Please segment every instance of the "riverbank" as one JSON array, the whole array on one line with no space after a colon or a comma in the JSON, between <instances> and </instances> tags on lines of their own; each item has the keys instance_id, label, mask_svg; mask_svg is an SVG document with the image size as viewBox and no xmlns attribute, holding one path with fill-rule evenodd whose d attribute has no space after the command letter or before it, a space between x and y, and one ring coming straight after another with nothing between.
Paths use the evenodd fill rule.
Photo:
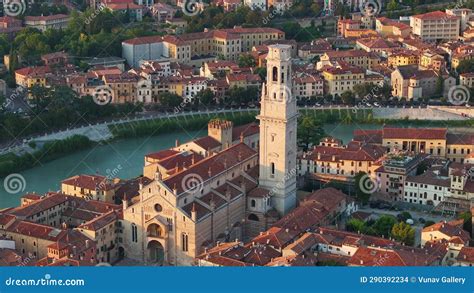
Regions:
<instances>
[{"instance_id":1,"label":"riverbank","mask_svg":"<svg viewBox=\"0 0 474 293\"><path fill-rule=\"evenodd\" d=\"M134 121L126 123L110 125L109 129L113 135L113 139L122 138L139 137L147 135L151 136L174 132L175 131L192 131L207 128L208 122L212 119L224 119L232 121L236 126L256 121L257 111L250 111L248 112L226 113L218 113L205 115L185 116L178 116L167 118L158 118L154 120L148 120Z\"/></svg>"},{"instance_id":2,"label":"riverbank","mask_svg":"<svg viewBox=\"0 0 474 293\"><path fill-rule=\"evenodd\" d=\"M19 172L56 159L69 154L92 147L96 143L83 136L76 135L65 139L47 142L39 149L31 153L27 153L20 155L16 155L12 153L0 156L0 177L4 177L10 174Z\"/></svg>"},{"instance_id":3,"label":"riverbank","mask_svg":"<svg viewBox=\"0 0 474 293\"><path fill-rule=\"evenodd\" d=\"M145 136L155 136L177 132L184 132L205 130L209 120L218 118L233 121L236 126L256 121L257 109L216 112L184 113L159 117L154 119L133 120L101 126L100 137L97 129L89 131L95 133L95 138L102 137L102 141L108 141L109 142L120 139L137 138ZM358 124L391 125L406 127L448 127L456 132L458 127L463 131L474 129L474 119L466 120L444 120L390 119L378 118L374 117L374 109L364 108L300 108L300 115L309 115L314 116L323 124L336 124L347 125ZM23 151L19 154L9 153L0 156L0 177L4 177L12 173L19 172L56 159L91 147L101 142L100 140L77 134L71 136L49 141L35 141L29 142L28 149L33 144L45 144L39 150L32 152Z\"/></svg>"}]
</instances>

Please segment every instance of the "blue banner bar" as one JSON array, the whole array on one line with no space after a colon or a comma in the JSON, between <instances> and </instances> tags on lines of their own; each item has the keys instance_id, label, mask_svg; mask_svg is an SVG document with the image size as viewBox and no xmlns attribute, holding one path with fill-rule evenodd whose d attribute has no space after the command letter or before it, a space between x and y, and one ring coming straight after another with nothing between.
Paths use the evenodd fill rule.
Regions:
<instances>
[{"instance_id":1,"label":"blue banner bar","mask_svg":"<svg viewBox=\"0 0 474 293\"><path fill-rule=\"evenodd\" d=\"M443 292L470 293L474 292L474 269L470 267L364 267L357 268L339 267L311 267L289 268L285 267L245 268L175 267L17 267L13 268L0 268L0 292L58 292L62 291L73 292L141 292L148 290L152 292L220 292L259 292L285 292L372 292L383 293L394 292L398 293L417 292Z\"/></svg>"}]
</instances>

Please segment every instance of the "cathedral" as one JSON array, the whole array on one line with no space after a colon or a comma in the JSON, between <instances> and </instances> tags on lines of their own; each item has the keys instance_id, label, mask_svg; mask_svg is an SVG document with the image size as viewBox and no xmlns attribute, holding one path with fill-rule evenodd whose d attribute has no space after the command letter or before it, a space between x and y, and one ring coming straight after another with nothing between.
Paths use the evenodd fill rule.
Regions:
<instances>
[{"instance_id":1,"label":"cathedral","mask_svg":"<svg viewBox=\"0 0 474 293\"><path fill-rule=\"evenodd\" d=\"M195 257L218 243L248 239L267 229L279 219L293 209L296 203L296 155L297 107L291 93L291 46L278 44L269 46L267 61L267 80L262 89L260 113L257 117L260 122L236 127L230 121L212 120L208 126L208 136L181 144L177 141L175 147L145 156L144 175L153 180L145 185L140 185L139 196L123 203L123 242L127 257L140 261L147 265L195 265Z\"/></svg>"}]
</instances>

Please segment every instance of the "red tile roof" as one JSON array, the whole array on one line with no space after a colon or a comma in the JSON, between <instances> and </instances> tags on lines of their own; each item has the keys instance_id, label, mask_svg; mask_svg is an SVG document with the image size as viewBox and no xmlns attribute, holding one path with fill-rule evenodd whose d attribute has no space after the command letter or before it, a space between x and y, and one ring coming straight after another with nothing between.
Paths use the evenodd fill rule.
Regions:
<instances>
[{"instance_id":1,"label":"red tile roof","mask_svg":"<svg viewBox=\"0 0 474 293\"><path fill-rule=\"evenodd\" d=\"M426 233L428 232L437 231L446 235L450 237L458 237L462 239L465 243L469 241L470 240L470 236L468 232L463 229L463 220L456 220L458 221L444 222L446 221L439 222L427 227L423 228L422 232Z\"/></svg>"},{"instance_id":2,"label":"red tile roof","mask_svg":"<svg viewBox=\"0 0 474 293\"><path fill-rule=\"evenodd\" d=\"M474 247L469 247L463 246L465 247L462 247L456 259L460 262L465 262L473 264L474 262Z\"/></svg>"},{"instance_id":3,"label":"red tile roof","mask_svg":"<svg viewBox=\"0 0 474 293\"><path fill-rule=\"evenodd\" d=\"M386 139L434 139L445 140L447 136L447 128L407 128L387 127L383 127L383 138Z\"/></svg>"},{"instance_id":4,"label":"red tile roof","mask_svg":"<svg viewBox=\"0 0 474 293\"><path fill-rule=\"evenodd\" d=\"M425 20L439 20L441 19L446 20L455 19L459 19L459 17L452 15L450 15L444 12L440 11L432 11L434 12L430 12L423 14L414 15L413 17L418 19Z\"/></svg>"},{"instance_id":5,"label":"red tile roof","mask_svg":"<svg viewBox=\"0 0 474 293\"><path fill-rule=\"evenodd\" d=\"M239 143L199 162L189 168L167 178L163 182L171 191L175 187L178 193L174 195L180 194L184 192L183 187L183 181L186 175L200 176L205 181L219 173L240 162L248 159L257 155L255 151L243 143Z\"/></svg>"},{"instance_id":6,"label":"red tile roof","mask_svg":"<svg viewBox=\"0 0 474 293\"><path fill-rule=\"evenodd\" d=\"M82 175L77 175L69 178L62 181L62 185L63 184L74 186L91 190L95 190L97 189L107 191L115 189L116 185L108 178L104 176L98 175L88 175L80 174Z\"/></svg>"}]
</instances>

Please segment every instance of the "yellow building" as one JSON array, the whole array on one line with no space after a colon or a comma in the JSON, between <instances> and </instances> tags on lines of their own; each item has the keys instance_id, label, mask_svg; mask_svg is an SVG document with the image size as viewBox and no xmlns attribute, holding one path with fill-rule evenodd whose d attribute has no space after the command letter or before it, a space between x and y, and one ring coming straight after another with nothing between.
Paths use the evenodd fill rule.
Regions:
<instances>
[{"instance_id":1,"label":"yellow building","mask_svg":"<svg viewBox=\"0 0 474 293\"><path fill-rule=\"evenodd\" d=\"M388 66L394 68L399 67L397 66L413 65L418 64L419 57L417 53L413 51L409 50L405 50L401 51L396 51L392 53L388 56Z\"/></svg>"},{"instance_id":2,"label":"yellow building","mask_svg":"<svg viewBox=\"0 0 474 293\"><path fill-rule=\"evenodd\" d=\"M104 84L111 90L111 103L125 103L127 102L134 103L138 102L137 90L138 76L126 72L121 74L105 75L103 77Z\"/></svg>"},{"instance_id":3,"label":"yellow building","mask_svg":"<svg viewBox=\"0 0 474 293\"><path fill-rule=\"evenodd\" d=\"M332 66L332 62L343 61L350 65L359 67L365 69L370 69L374 66L380 64L381 58L375 53L371 52L367 52L363 50L350 50L346 51L340 50L342 51L331 51L327 52L322 56L317 64L317 68L318 70L327 65Z\"/></svg>"},{"instance_id":4,"label":"yellow building","mask_svg":"<svg viewBox=\"0 0 474 293\"><path fill-rule=\"evenodd\" d=\"M355 67L348 67L344 68L338 67L331 67L324 70L322 74L325 84L325 92L331 95L340 95L346 91L352 91L355 85L365 83L365 70Z\"/></svg>"},{"instance_id":5,"label":"yellow building","mask_svg":"<svg viewBox=\"0 0 474 293\"><path fill-rule=\"evenodd\" d=\"M474 53L456 53L458 54L453 54L451 61L451 67L454 69L456 69L462 61L466 60L470 60L474 58Z\"/></svg>"},{"instance_id":6,"label":"yellow building","mask_svg":"<svg viewBox=\"0 0 474 293\"><path fill-rule=\"evenodd\" d=\"M27 67L19 69L15 71L15 76L16 84L23 87L30 88L35 85L43 86L44 87L47 85L46 80L47 80L47 76L51 73L51 69L47 66L40 66L36 67Z\"/></svg>"},{"instance_id":7,"label":"yellow building","mask_svg":"<svg viewBox=\"0 0 474 293\"><path fill-rule=\"evenodd\" d=\"M411 32L411 28L409 25L389 19L384 17L381 17L376 19L376 30L380 35L384 37L391 36L395 36L402 37L404 38L409 36Z\"/></svg>"},{"instance_id":8,"label":"yellow building","mask_svg":"<svg viewBox=\"0 0 474 293\"><path fill-rule=\"evenodd\" d=\"M114 179L108 178L104 176L94 175L77 175L64 180L61 183L61 189L62 193L69 195L87 199L91 199L98 200L111 203L115 202L115 191L117 190L120 179L116 178Z\"/></svg>"}]
</instances>

